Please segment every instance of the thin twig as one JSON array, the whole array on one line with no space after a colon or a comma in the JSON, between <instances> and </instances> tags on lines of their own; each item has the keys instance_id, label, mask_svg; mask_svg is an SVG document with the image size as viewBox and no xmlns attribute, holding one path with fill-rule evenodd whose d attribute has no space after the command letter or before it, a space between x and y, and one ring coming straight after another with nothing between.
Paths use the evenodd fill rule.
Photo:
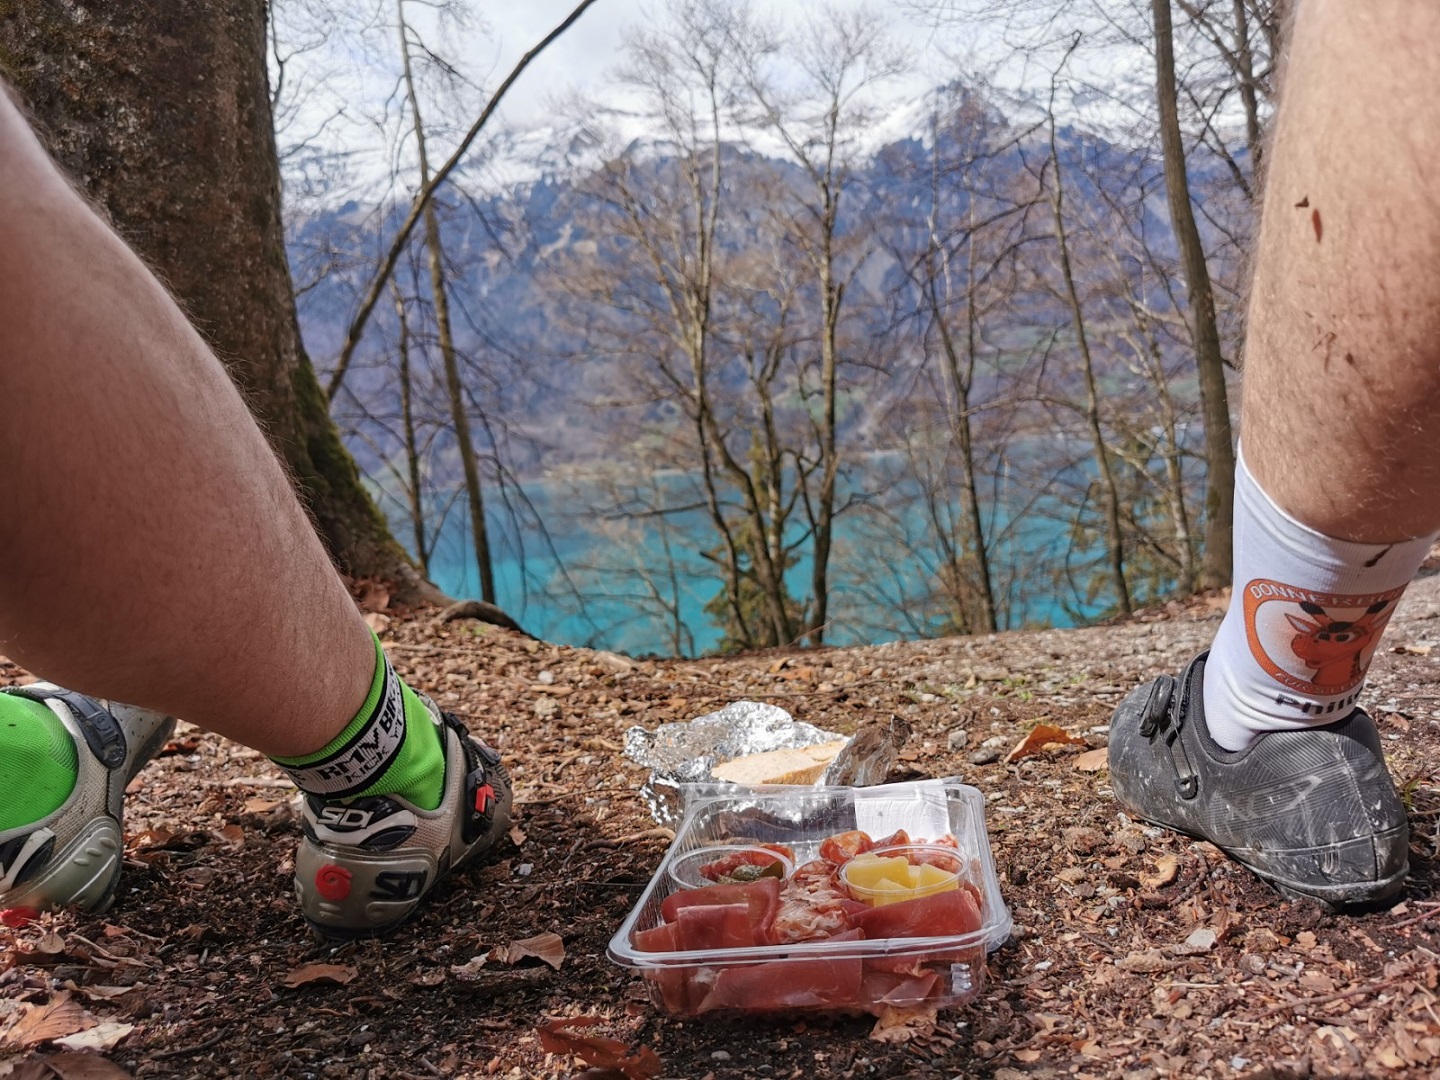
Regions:
<instances>
[{"instance_id":1,"label":"thin twig","mask_svg":"<svg viewBox=\"0 0 1440 1080\"><path fill-rule=\"evenodd\" d=\"M1431 909L1411 918L1391 924L1392 930L1429 920L1440 915L1440 902L1419 901L1416 906L1427 907Z\"/></svg>"},{"instance_id":2,"label":"thin twig","mask_svg":"<svg viewBox=\"0 0 1440 1080\"><path fill-rule=\"evenodd\" d=\"M454 151L416 195L408 214L390 243L389 249L369 287L348 330L340 358L326 386L326 400L334 401L367 322L408 240L430 199L464 157L470 146L497 108L507 92L531 62L568 29L596 0L581 0L568 16L522 58L498 88Z\"/></svg>"},{"instance_id":3,"label":"thin twig","mask_svg":"<svg viewBox=\"0 0 1440 1080\"><path fill-rule=\"evenodd\" d=\"M651 840L673 840L675 835L674 831L665 827L657 827L615 838L600 838L587 843L579 850L586 851L602 848L611 849L633 843Z\"/></svg>"},{"instance_id":4,"label":"thin twig","mask_svg":"<svg viewBox=\"0 0 1440 1080\"><path fill-rule=\"evenodd\" d=\"M1394 976L1350 989L1329 994L1283 1002L1260 1011L1256 1016L1266 1016L1290 1010L1326 1004L1347 998L1381 991L1413 975L1414 971L1413 966L1405 971Z\"/></svg>"},{"instance_id":5,"label":"thin twig","mask_svg":"<svg viewBox=\"0 0 1440 1080\"><path fill-rule=\"evenodd\" d=\"M152 1060L167 1060L202 1052L214 1047L225 1039L227 1033L223 1032L200 1043L189 1046L176 1048L169 1050L156 1052L150 1055Z\"/></svg>"}]
</instances>

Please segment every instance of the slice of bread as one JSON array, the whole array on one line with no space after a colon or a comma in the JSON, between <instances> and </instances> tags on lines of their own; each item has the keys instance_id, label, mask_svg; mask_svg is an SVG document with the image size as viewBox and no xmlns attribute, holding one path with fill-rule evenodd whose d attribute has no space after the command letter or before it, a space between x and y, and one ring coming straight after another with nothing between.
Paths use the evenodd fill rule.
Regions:
<instances>
[{"instance_id":1,"label":"slice of bread","mask_svg":"<svg viewBox=\"0 0 1440 1080\"><path fill-rule=\"evenodd\" d=\"M847 743L847 738L796 749L787 749L747 755L721 763L711 770L717 780L748 785L775 784L812 784L819 780L828 765L836 758Z\"/></svg>"}]
</instances>

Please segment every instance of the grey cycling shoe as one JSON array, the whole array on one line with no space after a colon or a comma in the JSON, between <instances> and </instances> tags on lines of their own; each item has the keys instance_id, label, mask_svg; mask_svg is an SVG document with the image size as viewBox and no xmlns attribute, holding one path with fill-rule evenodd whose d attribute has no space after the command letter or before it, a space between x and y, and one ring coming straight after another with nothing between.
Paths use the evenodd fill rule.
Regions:
<instances>
[{"instance_id":1,"label":"grey cycling shoe","mask_svg":"<svg viewBox=\"0 0 1440 1080\"><path fill-rule=\"evenodd\" d=\"M302 913L312 927L328 937L342 939L377 936L393 929L410 917L442 877L481 858L509 831L513 796L509 776L495 751L470 734L457 718L421 697L437 721L445 749L445 779L441 804L433 811L424 810L395 794L329 801L315 795L301 796L300 815L303 835L296 858L295 886Z\"/></svg>"},{"instance_id":2,"label":"grey cycling shoe","mask_svg":"<svg viewBox=\"0 0 1440 1080\"><path fill-rule=\"evenodd\" d=\"M42 820L0 833L0 909L31 909L38 911L73 905L91 912L103 912L113 903L123 856L122 809L125 788L144 765L162 749L174 731L174 718L152 711L104 701L67 691L46 682L2 690L47 705L60 719L76 743L78 774L75 786L65 803Z\"/></svg>"},{"instance_id":3,"label":"grey cycling shoe","mask_svg":"<svg viewBox=\"0 0 1440 1080\"><path fill-rule=\"evenodd\" d=\"M1137 688L1118 706L1111 720L1108 758L1112 786L1119 803L1149 821L1211 842L1283 891L1319 901L1335 908L1383 900L1399 891L1408 871L1408 828L1404 810L1383 759L1379 735L1371 718L1362 709L1323 727L1263 734L1245 751L1229 752L1214 742L1207 729L1202 699L1204 652L1177 678L1165 675Z\"/></svg>"}]
</instances>

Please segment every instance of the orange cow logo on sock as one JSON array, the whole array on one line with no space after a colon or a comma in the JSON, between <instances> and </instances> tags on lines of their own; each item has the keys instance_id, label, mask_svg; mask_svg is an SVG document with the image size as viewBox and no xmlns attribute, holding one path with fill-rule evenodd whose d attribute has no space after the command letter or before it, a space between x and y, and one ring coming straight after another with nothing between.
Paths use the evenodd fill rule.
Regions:
<instances>
[{"instance_id":1,"label":"orange cow logo on sock","mask_svg":"<svg viewBox=\"0 0 1440 1080\"><path fill-rule=\"evenodd\" d=\"M1244 615L1249 648L1258 665L1280 684L1293 692L1318 697L1335 697L1360 686L1398 599L1404 592L1404 586L1380 593L1353 595L1319 593L1264 579L1250 581L1243 590Z\"/></svg>"}]
</instances>

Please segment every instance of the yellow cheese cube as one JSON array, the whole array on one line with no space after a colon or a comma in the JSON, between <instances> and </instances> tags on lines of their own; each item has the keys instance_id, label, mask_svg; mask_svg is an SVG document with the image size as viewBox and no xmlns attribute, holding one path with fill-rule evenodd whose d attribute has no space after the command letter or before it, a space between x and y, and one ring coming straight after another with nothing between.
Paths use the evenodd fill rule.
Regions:
<instances>
[{"instance_id":1,"label":"yellow cheese cube","mask_svg":"<svg viewBox=\"0 0 1440 1080\"><path fill-rule=\"evenodd\" d=\"M887 882L895 886L910 887L909 864L903 857L886 858L861 856L848 862L846 869L846 877L851 884L860 888L879 888L881 882Z\"/></svg>"}]
</instances>

